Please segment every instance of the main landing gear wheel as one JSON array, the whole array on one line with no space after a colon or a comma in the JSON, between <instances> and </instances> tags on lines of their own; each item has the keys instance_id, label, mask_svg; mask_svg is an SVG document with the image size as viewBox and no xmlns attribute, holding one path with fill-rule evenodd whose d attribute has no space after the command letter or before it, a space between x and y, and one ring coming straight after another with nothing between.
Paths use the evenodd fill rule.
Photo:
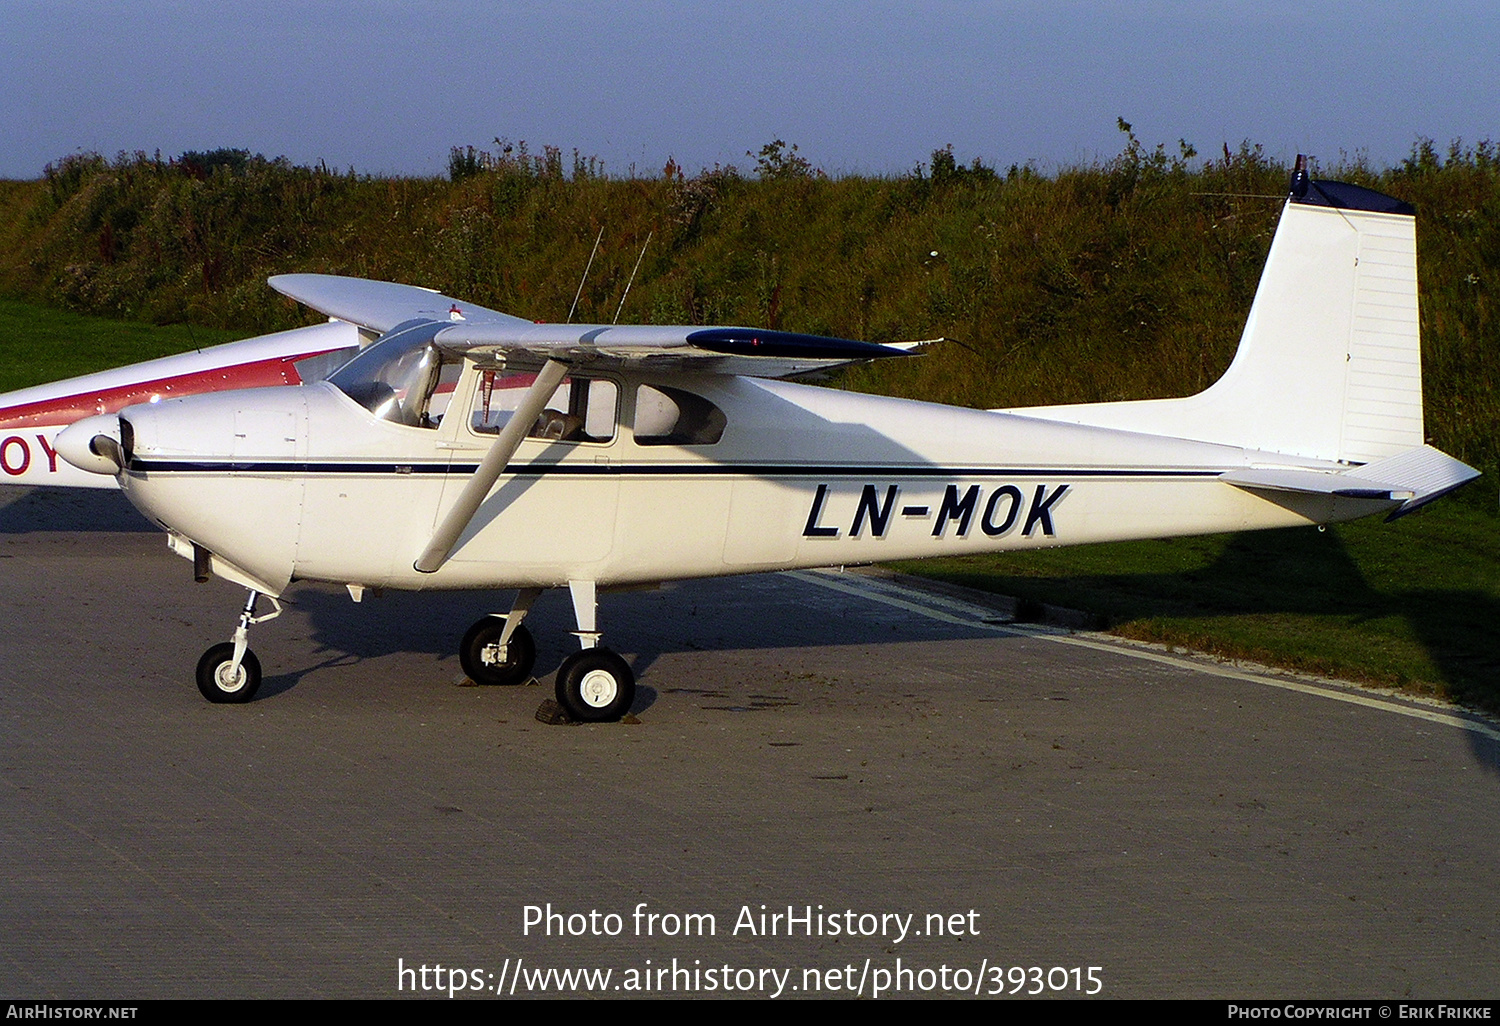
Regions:
<instances>
[{"instance_id":1,"label":"main landing gear wheel","mask_svg":"<svg viewBox=\"0 0 1500 1026\"><path fill-rule=\"evenodd\" d=\"M235 645L231 641L214 645L206 651L199 661L196 674L198 687L205 698L214 703L243 703L251 700L261 683L261 669L257 657L249 650L245 651L238 668L231 672Z\"/></svg>"},{"instance_id":2,"label":"main landing gear wheel","mask_svg":"<svg viewBox=\"0 0 1500 1026\"><path fill-rule=\"evenodd\" d=\"M557 673L556 684L556 699L574 719L585 722L606 722L618 720L629 711L635 696L635 679L630 667L619 655L607 649L595 647L578 652L564 660Z\"/></svg>"},{"instance_id":3,"label":"main landing gear wheel","mask_svg":"<svg viewBox=\"0 0 1500 1026\"><path fill-rule=\"evenodd\" d=\"M535 643L525 626L517 625L506 645L504 657L499 652L499 641L506 623L503 617L487 616L475 623L465 634L460 647L460 663L466 675L478 685L518 685L530 676L536 657Z\"/></svg>"}]
</instances>

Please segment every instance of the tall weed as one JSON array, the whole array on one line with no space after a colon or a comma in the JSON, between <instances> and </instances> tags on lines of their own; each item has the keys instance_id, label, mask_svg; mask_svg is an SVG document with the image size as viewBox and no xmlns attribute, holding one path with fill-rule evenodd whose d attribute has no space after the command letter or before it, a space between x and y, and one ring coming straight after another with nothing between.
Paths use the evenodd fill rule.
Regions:
<instances>
[{"instance_id":1,"label":"tall weed","mask_svg":"<svg viewBox=\"0 0 1500 1026\"><path fill-rule=\"evenodd\" d=\"M263 286L267 275L314 270L416 283L539 320L565 317L596 237L604 232L575 320L611 321L648 233L654 233L621 316L622 321L745 323L871 340L948 337L924 357L853 368L838 385L982 407L1183 395L1200 390L1221 374L1234 353L1276 223L1290 171L1247 142L1204 160L1186 143L1148 148L1122 120L1123 150L1113 159L1041 173L1032 165L997 170L940 148L929 163L897 177L825 176L779 139L753 153L753 173L720 166L688 178L673 161L658 175L609 176L594 158L497 139L493 150L453 149L448 180L375 177L304 167L235 149L183 154L72 155L49 166L40 181L0 183L0 291L17 297L122 318L256 330L284 329L316 318ZM1390 193L1417 206L1427 427L1434 443L1482 467L1500 464L1500 164L1492 143L1439 147L1420 139L1407 159L1383 170L1356 154L1320 171Z\"/></svg>"}]
</instances>

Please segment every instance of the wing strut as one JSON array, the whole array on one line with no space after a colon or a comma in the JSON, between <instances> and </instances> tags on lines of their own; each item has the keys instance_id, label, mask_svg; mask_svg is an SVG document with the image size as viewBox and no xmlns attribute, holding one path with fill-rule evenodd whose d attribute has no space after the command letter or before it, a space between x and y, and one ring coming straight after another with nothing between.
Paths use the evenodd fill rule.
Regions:
<instances>
[{"instance_id":1,"label":"wing strut","mask_svg":"<svg viewBox=\"0 0 1500 1026\"><path fill-rule=\"evenodd\" d=\"M496 482L568 370L567 364L554 360L548 360L491 447L475 473L441 522L428 545L413 566L421 573L434 573L445 563L459 538Z\"/></svg>"}]
</instances>

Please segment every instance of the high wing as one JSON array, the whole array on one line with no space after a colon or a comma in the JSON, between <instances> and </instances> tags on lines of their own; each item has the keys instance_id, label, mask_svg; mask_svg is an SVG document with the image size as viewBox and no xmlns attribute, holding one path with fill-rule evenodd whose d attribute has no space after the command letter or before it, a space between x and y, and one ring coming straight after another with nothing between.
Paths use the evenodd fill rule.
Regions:
<instances>
[{"instance_id":1,"label":"high wing","mask_svg":"<svg viewBox=\"0 0 1500 1026\"><path fill-rule=\"evenodd\" d=\"M431 337L441 350L486 364L537 367L551 360L598 369L612 367L782 378L875 359L908 355L928 342L879 344L797 333L730 326L611 325L535 323L414 286L318 274L293 274L269 278L271 287L325 314L382 332L418 320L444 324Z\"/></svg>"},{"instance_id":2,"label":"high wing","mask_svg":"<svg viewBox=\"0 0 1500 1026\"><path fill-rule=\"evenodd\" d=\"M528 429L570 367L637 369L779 378L819 371L851 363L905 355L924 343L889 346L837 338L742 327L578 325L530 322L415 286L318 274L272 276L267 283L280 292L330 316L409 340L424 337L445 353L470 358L483 367L539 370L538 376L437 529L414 566L424 574L439 570L522 441Z\"/></svg>"},{"instance_id":3,"label":"high wing","mask_svg":"<svg viewBox=\"0 0 1500 1026\"><path fill-rule=\"evenodd\" d=\"M525 326L533 322L447 296L427 288L403 284L324 274L299 273L274 276L267 283L277 291L321 313L379 332L385 332L404 322L415 319L491 322Z\"/></svg>"},{"instance_id":4,"label":"high wing","mask_svg":"<svg viewBox=\"0 0 1500 1026\"><path fill-rule=\"evenodd\" d=\"M880 358L909 355L907 348L813 335L738 327L528 324L520 329L508 324L464 324L442 328L433 339L442 350L470 356L480 361L513 364L520 360L542 362L551 359L573 364L658 369L780 378Z\"/></svg>"}]
</instances>

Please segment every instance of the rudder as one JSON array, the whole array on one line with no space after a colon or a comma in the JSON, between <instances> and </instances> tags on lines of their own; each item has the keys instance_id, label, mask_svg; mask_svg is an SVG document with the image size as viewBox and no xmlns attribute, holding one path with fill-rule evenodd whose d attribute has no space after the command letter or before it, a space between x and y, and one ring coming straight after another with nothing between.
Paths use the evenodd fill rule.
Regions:
<instances>
[{"instance_id":1,"label":"rudder","mask_svg":"<svg viewBox=\"0 0 1500 1026\"><path fill-rule=\"evenodd\" d=\"M1179 437L1324 460L1363 464L1423 445L1423 429L1414 211L1409 205L1360 186L1309 180L1300 162L1234 359L1222 377L1205 391L1188 398L1018 409L1009 412L1055 420Z\"/></svg>"}]
</instances>

